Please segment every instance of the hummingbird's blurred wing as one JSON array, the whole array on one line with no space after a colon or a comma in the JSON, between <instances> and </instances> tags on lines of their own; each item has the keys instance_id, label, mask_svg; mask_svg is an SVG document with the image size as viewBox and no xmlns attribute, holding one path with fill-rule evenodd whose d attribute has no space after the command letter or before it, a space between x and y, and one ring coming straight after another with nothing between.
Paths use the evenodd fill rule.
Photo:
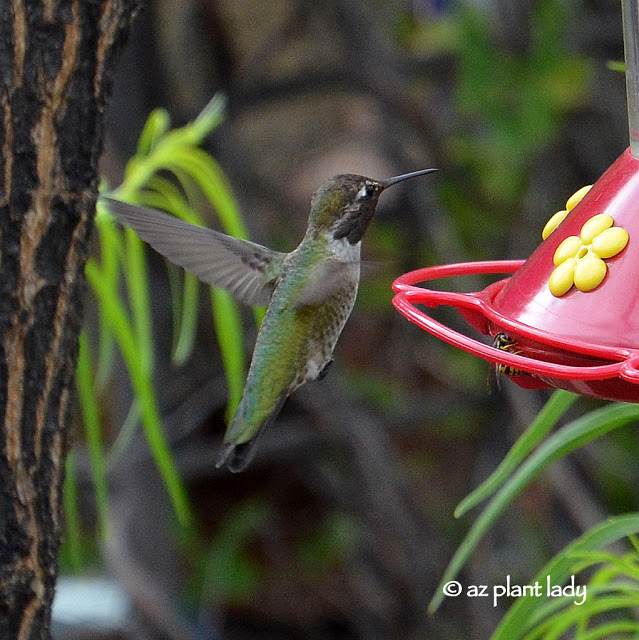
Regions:
<instances>
[{"instance_id":1,"label":"hummingbird's blurred wing","mask_svg":"<svg viewBox=\"0 0 639 640\"><path fill-rule=\"evenodd\" d=\"M359 264L356 260L348 262L337 258L328 258L319 263L312 271L303 287L292 299L292 303L297 310L305 307L322 305L335 295L343 291L348 280L345 276L349 269L356 270L354 277L357 283L359 276Z\"/></svg>"},{"instance_id":2,"label":"hummingbird's blurred wing","mask_svg":"<svg viewBox=\"0 0 639 640\"><path fill-rule=\"evenodd\" d=\"M194 274L205 283L228 290L238 301L251 305L264 306L268 304L280 274L283 260L286 255L251 242L235 238L210 229L190 224L175 217L154 209L133 205L117 200L101 196L108 209L119 221L133 229L141 239L151 245L154 249L177 265Z\"/></svg>"}]
</instances>

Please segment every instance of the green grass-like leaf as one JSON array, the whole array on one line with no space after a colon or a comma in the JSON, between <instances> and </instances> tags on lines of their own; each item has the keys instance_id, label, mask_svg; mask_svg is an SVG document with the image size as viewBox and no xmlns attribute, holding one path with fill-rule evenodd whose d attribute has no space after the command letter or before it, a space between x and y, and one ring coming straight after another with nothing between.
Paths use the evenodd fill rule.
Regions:
<instances>
[{"instance_id":1,"label":"green grass-like leaf","mask_svg":"<svg viewBox=\"0 0 639 640\"><path fill-rule=\"evenodd\" d=\"M615 61L611 60L606 63L607 68L614 72L625 73L626 69L625 61Z\"/></svg>"},{"instance_id":2,"label":"green grass-like leaf","mask_svg":"<svg viewBox=\"0 0 639 640\"><path fill-rule=\"evenodd\" d=\"M234 413L240 401L244 385L245 371L243 348L243 337L241 327L241 320L237 306L228 292L211 287L211 298L213 317L227 382L228 390L227 413L227 420Z\"/></svg>"},{"instance_id":3,"label":"green grass-like leaf","mask_svg":"<svg viewBox=\"0 0 639 640\"><path fill-rule=\"evenodd\" d=\"M470 494L460 502L455 511L455 517L460 517L479 503L494 493L507 479L517 467L543 439L578 398L580 396L561 390L556 390L530 426L516 442L496 470L478 487Z\"/></svg>"},{"instance_id":4,"label":"green grass-like leaf","mask_svg":"<svg viewBox=\"0 0 639 640\"><path fill-rule=\"evenodd\" d=\"M603 624L593 629L580 633L575 640L636 640L639 635L639 623L628 621L615 622ZM623 635L612 635L614 634L625 634Z\"/></svg>"},{"instance_id":5,"label":"green grass-like leaf","mask_svg":"<svg viewBox=\"0 0 639 640\"><path fill-rule=\"evenodd\" d=\"M172 361L175 366L180 366L184 364L192 353L195 342L197 325L199 295L199 283L197 278L191 274L185 272L182 279L183 285L181 295L179 284L181 276L176 269L169 269L169 279L172 291L172 303L174 334L174 343L172 357Z\"/></svg>"},{"instance_id":6,"label":"green grass-like leaf","mask_svg":"<svg viewBox=\"0 0 639 640\"><path fill-rule=\"evenodd\" d=\"M126 312L116 292L100 286L100 271L95 261L88 261L85 270L86 276L100 304L100 311L108 320L125 361L134 391L139 403L142 423L154 459L167 488L173 506L181 524L187 525L193 520L185 488L181 480L162 430L161 420L152 386L152 381L149 371L144 365L137 342L137 338Z\"/></svg>"},{"instance_id":7,"label":"green grass-like leaf","mask_svg":"<svg viewBox=\"0 0 639 640\"><path fill-rule=\"evenodd\" d=\"M225 232L230 235L244 239L248 239L248 234L245 227L238 207L232 195L230 185L219 165L210 155L198 148L177 148L174 152L170 160L167 164L167 168L171 170L174 166L185 171L195 180L207 199L213 206Z\"/></svg>"},{"instance_id":8,"label":"green grass-like leaf","mask_svg":"<svg viewBox=\"0 0 639 640\"><path fill-rule=\"evenodd\" d=\"M123 422L117 435L111 446L107 456L107 465L108 469L114 468L118 460L128 446L137 430L140 419L139 401L135 397L130 406L126 417Z\"/></svg>"},{"instance_id":9,"label":"green grass-like leaf","mask_svg":"<svg viewBox=\"0 0 639 640\"><path fill-rule=\"evenodd\" d=\"M65 558L72 572L80 574L86 565L82 552L81 534L78 493L75 469L75 452L69 451L65 463L65 478L63 496L65 515L65 533L60 554L62 562Z\"/></svg>"},{"instance_id":10,"label":"green grass-like leaf","mask_svg":"<svg viewBox=\"0 0 639 640\"><path fill-rule=\"evenodd\" d=\"M103 216L96 216L96 224L99 236L101 260L102 286L113 289L118 288L120 272L120 262L123 256L123 250L119 233L112 223ZM104 389L111 374L114 357L114 339L110 328L104 317L99 316L99 334L98 361L95 376L95 386L97 390Z\"/></svg>"},{"instance_id":11,"label":"green grass-like leaf","mask_svg":"<svg viewBox=\"0 0 639 640\"><path fill-rule=\"evenodd\" d=\"M534 630L525 636L524 640L536 640L540 638L547 640L557 640L572 627L577 625L584 615L592 616L621 609L629 609L639 605L639 593L630 595L615 595L597 598L587 609L581 610L571 607L536 626Z\"/></svg>"},{"instance_id":12,"label":"green grass-like leaf","mask_svg":"<svg viewBox=\"0 0 639 640\"><path fill-rule=\"evenodd\" d=\"M86 332L81 332L79 340L79 351L76 378L81 409L84 423L95 492L97 514L99 531L103 541L107 540L109 534L108 519L108 487L104 452L103 448L98 408L94 389L88 339Z\"/></svg>"},{"instance_id":13,"label":"green grass-like leaf","mask_svg":"<svg viewBox=\"0 0 639 640\"><path fill-rule=\"evenodd\" d=\"M156 145L166 134L169 130L170 126L170 117L168 113L165 109L157 108L152 111L147 120L143 128L138 142L137 151L137 156L146 156L150 154Z\"/></svg>"},{"instance_id":14,"label":"green grass-like leaf","mask_svg":"<svg viewBox=\"0 0 639 640\"><path fill-rule=\"evenodd\" d=\"M631 558L627 557L620 557L612 553L600 551L601 552L575 553L572 555L576 562L574 568L575 572L580 572L594 565L600 564L605 565L596 579L590 582L596 584L604 584L614 577L623 576L635 581L639 584L639 565L637 565L637 557L633 554Z\"/></svg>"},{"instance_id":15,"label":"green grass-like leaf","mask_svg":"<svg viewBox=\"0 0 639 640\"><path fill-rule=\"evenodd\" d=\"M127 282L133 325L135 332L140 368L146 371L151 372L153 365L153 333L150 306L147 270L143 243L132 230L127 228L124 232L125 244L125 263L126 267L123 271Z\"/></svg>"},{"instance_id":16,"label":"green grass-like leaf","mask_svg":"<svg viewBox=\"0 0 639 640\"><path fill-rule=\"evenodd\" d=\"M194 275L184 272L173 265L168 264L169 280L172 292L171 296L174 328L172 361L177 366L184 364L190 355L194 346L197 326L197 317L199 297L199 281ZM149 181L149 189L140 194L140 202L146 206L170 211L179 218L193 224L201 226L201 219L193 210L178 188L164 177L154 176Z\"/></svg>"}]
</instances>

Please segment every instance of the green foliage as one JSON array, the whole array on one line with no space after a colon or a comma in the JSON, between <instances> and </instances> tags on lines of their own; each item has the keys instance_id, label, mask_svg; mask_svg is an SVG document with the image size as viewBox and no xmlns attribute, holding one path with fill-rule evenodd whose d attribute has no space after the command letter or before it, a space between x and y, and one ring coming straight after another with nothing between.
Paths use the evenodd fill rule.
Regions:
<instances>
[{"instance_id":1,"label":"green foliage","mask_svg":"<svg viewBox=\"0 0 639 640\"><path fill-rule=\"evenodd\" d=\"M75 471L75 455L72 450L67 457L65 465L65 480L63 492L64 506L66 517L65 537L61 548L60 559L60 565L69 569L72 573L80 573L86 564L82 553L83 547L81 540L81 530L79 514L78 493Z\"/></svg>"},{"instance_id":2,"label":"green foliage","mask_svg":"<svg viewBox=\"0 0 639 640\"><path fill-rule=\"evenodd\" d=\"M639 530L639 514L631 514L612 519L594 528L564 549L539 572L535 580L544 585L548 579L552 585L562 584L572 575L577 575L591 566L602 565L588 582L586 599L581 605L575 605L572 597L550 598L521 597L515 602L503 619L493 635L491 640L508 640L545 638L549 640L560 638L572 628L577 640L593 640L597 638L636 638L639 631L639 625L630 611L639 604L639 556L636 549L630 553L619 556L600 550L629 535L633 541L633 534Z\"/></svg>"},{"instance_id":3,"label":"green foliage","mask_svg":"<svg viewBox=\"0 0 639 640\"><path fill-rule=\"evenodd\" d=\"M105 459L103 455L103 447L98 408L91 369L88 339L86 332L82 332L80 336L78 361L76 375L79 399L86 432L87 445L92 468L99 527L104 541L108 536L108 491Z\"/></svg>"},{"instance_id":4,"label":"green foliage","mask_svg":"<svg viewBox=\"0 0 639 640\"><path fill-rule=\"evenodd\" d=\"M360 533L358 525L348 513L338 510L334 510L322 522L317 531L298 542L296 549L295 567L297 572L311 576L332 567L337 566L347 557L354 552L356 538Z\"/></svg>"},{"instance_id":5,"label":"green foliage","mask_svg":"<svg viewBox=\"0 0 639 640\"><path fill-rule=\"evenodd\" d=\"M359 397L372 406L379 412L388 414L398 410L407 399L405 391L398 381L389 376L372 372L365 372L352 368L345 372L345 380L349 388L354 395Z\"/></svg>"},{"instance_id":6,"label":"green foliage","mask_svg":"<svg viewBox=\"0 0 639 640\"><path fill-rule=\"evenodd\" d=\"M476 124L451 140L451 152L459 162L470 169L475 180L490 199L511 201L520 197L531 158L555 136L566 112L578 106L584 94L588 77L588 68L585 61L568 50L565 35L569 17L566 5L558 0L537 0L532 18L530 42L525 55L507 52L493 40L487 18L476 8L466 6L457 24L462 34L456 41L456 51L459 64L456 91L459 112Z\"/></svg>"},{"instance_id":7,"label":"green foliage","mask_svg":"<svg viewBox=\"0 0 639 640\"><path fill-rule=\"evenodd\" d=\"M436 610L444 596L442 589L443 585L456 577L486 532L514 499L550 464L605 434L639 419L639 405L613 404L580 417L558 430L525 459L515 471L515 466L524 458L557 421L570 403L570 398L557 391L550 409L544 410L515 445L499 470L483 485L457 508L457 512L464 512L479 501L494 492L494 496L476 520L451 560L430 605L430 611Z\"/></svg>"},{"instance_id":8,"label":"green foliage","mask_svg":"<svg viewBox=\"0 0 639 640\"><path fill-rule=\"evenodd\" d=\"M65 481L63 495L65 515L65 533L61 547L59 561L62 573L81 575L89 567L98 564L99 552L97 541L93 535L83 530L80 517L79 499L75 468L76 464L76 451L70 451L67 457L65 465Z\"/></svg>"},{"instance_id":9,"label":"green foliage","mask_svg":"<svg viewBox=\"0 0 639 640\"><path fill-rule=\"evenodd\" d=\"M254 536L269 515L268 506L258 500L248 499L235 506L227 516L222 520L220 529L205 549L200 549L197 555L200 565L197 574L196 590L198 601L217 604L221 601L238 604L247 601L259 588L261 581L261 569L256 559L248 553L248 547Z\"/></svg>"},{"instance_id":10,"label":"green foliage","mask_svg":"<svg viewBox=\"0 0 639 640\"><path fill-rule=\"evenodd\" d=\"M99 527L103 539L107 534L107 470L126 445L139 420L179 521L185 527L193 521L187 495L165 436L153 384L154 351L153 332L144 246L132 230L117 228L104 202L99 200L96 218L101 256L88 259L85 274L99 309L99 321L94 341L95 363L88 332L81 334L77 382L95 488ZM123 183L110 193L112 197L165 210L193 224L202 224L194 209L194 204L203 199L209 203L219 218L225 232L245 239L247 234L227 180L218 164L197 145L221 122L224 100L216 96L195 121L172 131L167 113L158 109L151 114L141 135L136 155L128 162ZM238 307L226 292L211 289L211 304L229 391L228 411L233 412L240 399L245 373L244 346ZM173 363L182 365L191 354L195 339L199 285L195 277L169 266L174 321ZM124 361L135 396L128 417L108 451L103 446L98 397L110 381L116 348ZM78 518L71 458L69 463L67 513L69 541L72 547L79 543ZM72 555L73 566L77 566L81 559ZM263 314L256 309L256 322Z\"/></svg>"},{"instance_id":11,"label":"green foliage","mask_svg":"<svg viewBox=\"0 0 639 640\"><path fill-rule=\"evenodd\" d=\"M531 6L532 13L524 31L525 42L502 37L504 25L499 25L487 8L477 3L458 3L455 9L437 19L403 25L399 34L405 46L424 55L446 56L455 72L451 101L442 107L449 109L450 128L443 151L450 170L439 178L439 202L452 218L458 240L464 243L464 254L470 259L494 255L495 244L510 232L510 225L517 223L531 168L558 138L567 116L576 111L586 100L590 80L594 74L591 63L572 49L569 31L575 9L561 0L536 0ZM450 164L457 165L453 173Z\"/></svg>"},{"instance_id":12,"label":"green foliage","mask_svg":"<svg viewBox=\"0 0 639 640\"><path fill-rule=\"evenodd\" d=\"M152 385L152 374L150 356L152 352L145 349L138 334L136 334L134 324L129 319L123 304L115 292L104 287L97 264L88 261L86 268L87 279L99 302L100 310L114 335L116 341L124 359L135 395L139 404L141 421L153 456L166 486L177 516L182 524L186 525L190 522L191 516L187 496L169 449L168 444L162 430L160 415Z\"/></svg>"},{"instance_id":13,"label":"green foliage","mask_svg":"<svg viewBox=\"0 0 639 640\"><path fill-rule=\"evenodd\" d=\"M634 537L635 551L620 557L602 550L607 546L639 531L639 514L630 514L612 519L592 529L562 551L544 567L530 584L561 585L572 575L577 575L595 565L602 565L588 583L586 600L580 604L575 604L575 598L568 596L555 598L522 596L512 606L493 635L492 640L514 640L559 639L571 630L578 640L593 640L600 638L637 638L639 626L631 614L631 609L639 605L639 558ZM453 580L464 566L486 532L510 504L548 465L597 438L639 419L639 406L616 403L586 414L562 427L544 441L547 435L576 400L576 396L563 391L557 391L524 434L519 439L496 471L457 507L456 515L461 516L487 498L493 496L476 520L451 560L431 602L430 611L437 609L444 597L442 588L448 581ZM617 612L611 622L611 612Z\"/></svg>"},{"instance_id":14,"label":"green foliage","mask_svg":"<svg viewBox=\"0 0 639 640\"><path fill-rule=\"evenodd\" d=\"M161 110L156 110L150 117L141 135L137 154L130 161L126 170L124 183L113 192L114 197L135 203L167 210L184 220L202 226L202 221L191 206L193 201L204 196L219 218L224 232L246 240L248 236L227 179L214 159L197 146L210 131L221 122L223 101L216 96L194 122L180 129L168 131L168 116ZM245 368L243 340L238 328L239 313L236 304L227 292L211 289L213 313L229 390L228 413L234 412L241 396ZM174 361L179 364L187 358L194 341L196 317L194 310L197 297L194 277L186 273L181 304L174 304L174 323L179 332L174 339ZM144 300L144 273L137 263L141 242L128 230L127 235L131 240L134 268L129 270L131 280L132 308L139 321L136 325L142 333L151 326L148 316L148 302ZM174 176L180 188L159 174L168 171ZM257 322L262 318L261 312L256 312Z\"/></svg>"}]
</instances>

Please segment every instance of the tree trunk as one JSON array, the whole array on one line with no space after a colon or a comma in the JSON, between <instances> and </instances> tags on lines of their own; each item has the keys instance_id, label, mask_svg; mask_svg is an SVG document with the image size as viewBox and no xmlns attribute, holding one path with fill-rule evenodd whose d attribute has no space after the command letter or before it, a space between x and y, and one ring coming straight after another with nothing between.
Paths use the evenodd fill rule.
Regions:
<instances>
[{"instance_id":1,"label":"tree trunk","mask_svg":"<svg viewBox=\"0 0 639 640\"><path fill-rule=\"evenodd\" d=\"M136 0L0 0L0 638L24 640L47 639L62 525L61 496L70 412L70 399L82 313L83 273L96 196L97 164L102 142L103 114L114 59L123 42L136 7Z\"/></svg>"}]
</instances>

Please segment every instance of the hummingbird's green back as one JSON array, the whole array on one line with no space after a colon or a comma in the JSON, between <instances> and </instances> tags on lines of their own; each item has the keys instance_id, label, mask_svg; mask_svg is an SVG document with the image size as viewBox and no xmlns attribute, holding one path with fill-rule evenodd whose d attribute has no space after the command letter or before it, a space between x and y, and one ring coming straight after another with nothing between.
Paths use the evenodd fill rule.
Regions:
<instances>
[{"instance_id":1,"label":"hummingbird's green back","mask_svg":"<svg viewBox=\"0 0 639 640\"><path fill-rule=\"evenodd\" d=\"M299 303L307 298L309 285L315 274L322 271L327 261L336 261L328 239L322 234L312 240L308 238L286 258L281 279L276 288L265 316L257 340L242 400L225 436L225 441L240 444L250 441L286 396L308 379L315 379L330 360L336 342L355 302L359 277L359 245L350 247L348 259L342 262L343 273L340 282L333 286L332 294L320 304Z\"/></svg>"}]
</instances>

